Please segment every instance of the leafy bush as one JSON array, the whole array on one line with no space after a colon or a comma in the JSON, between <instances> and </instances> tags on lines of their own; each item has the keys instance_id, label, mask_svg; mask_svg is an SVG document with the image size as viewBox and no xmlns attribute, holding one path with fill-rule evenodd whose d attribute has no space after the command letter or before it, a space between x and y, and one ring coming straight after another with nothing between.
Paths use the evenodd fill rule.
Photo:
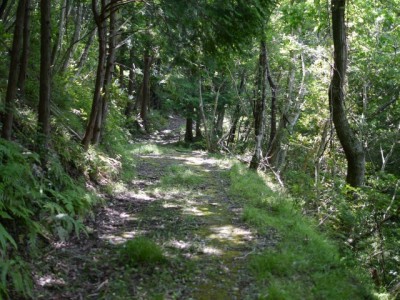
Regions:
<instances>
[{"instance_id":1,"label":"leafy bush","mask_svg":"<svg viewBox=\"0 0 400 300\"><path fill-rule=\"evenodd\" d=\"M398 199L397 190L399 186L399 181L395 176L387 174L379 174L379 176L372 176L367 179L367 186L362 189L354 189L344 185L342 190L336 192L335 196L325 200L329 205L321 206L320 212L325 221L325 228L331 232L334 237L341 241L342 248L345 250L352 250L355 255L358 262L367 269L370 269L376 284L385 286L391 289L400 279L400 248L399 246L400 234L398 223L399 219L398 214L400 207Z\"/></svg>"}]
</instances>

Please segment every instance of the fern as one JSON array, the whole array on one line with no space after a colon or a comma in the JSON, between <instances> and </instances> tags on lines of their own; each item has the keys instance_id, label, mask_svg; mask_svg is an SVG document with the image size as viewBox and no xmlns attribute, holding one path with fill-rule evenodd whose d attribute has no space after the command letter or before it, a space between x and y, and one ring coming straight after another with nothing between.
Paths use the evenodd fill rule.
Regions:
<instances>
[{"instance_id":1,"label":"fern","mask_svg":"<svg viewBox=\"0 0 400 300\"><path fill-rule=\"evenodd\" d=\"M17 245L15 241L12 237L0 222L0 244L1 248L0 249L0 253L7 248L7 244L9 243L16 249L17 249Z\"/></svg>"},{"instance_id":2,"label":"fern","mask_svg":"<svg viewBox=\"0 0 400 300\"><path fill-rule=\"evenodd\" d=\"M31 250L35 251L37 236L39 234L47 236L50 232L58 239L65 240L72 234L79 236L80 232L85 232L85 228L80 218L90 207L95 200L66 173L57 155L49 155L49 160L46 171L42 170L37 155L26 150L14 143L0 139L0 275L0 299L9 297L8 291L11 289L21 295L30 296L31 284L29 268L19 256L19 251L25 251L19 248L15 237L18 236L18 242L27 242Z\"/></svg>"},{"instance_id":3,"label":"fern","mask_svg":"<svg viewBox=\"0 0 400 300\"><path fill-rule=\"evenodd\" d=\"M32 298L32 281L29 275L28 268L26 264L18 255L15 259L9 260L0 261L0 299L2 299L2 296L9 298L7 286L8 281L10 281L15 291L27 298L28 297Z\"/></svg>"}]
</instances>

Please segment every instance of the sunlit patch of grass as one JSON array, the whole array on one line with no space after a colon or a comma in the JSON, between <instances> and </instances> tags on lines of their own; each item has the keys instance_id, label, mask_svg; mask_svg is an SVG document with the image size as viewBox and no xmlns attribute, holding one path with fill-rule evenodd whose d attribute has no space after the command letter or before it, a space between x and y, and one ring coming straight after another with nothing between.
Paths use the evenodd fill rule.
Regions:
<instances>
[{"instance_id":1,"label":"sunlit patch of grass","mask_svg":"<svg viewBox=\"0 0 400 300\"><path fill-rule=\"evenodd\" d=\"M123 165L121 176L121 180L125 182L130 182L136 178L137 174L135 168L135 166L131 164L132 165Z\"/></svg>"},{"instance_id":2,"label":"sunlit patch of grass","mask_svg":"<svg viewBox=\"0 0 400 300\"><path fill-rule=\"evenodd\" d=\"M168 168L167 172L161 179L161 184L165 186L181 186L192 187L201 184L204 180L204 176L194 171L186 166L180 165L173 165Z\"/></svg>"},{"instance_id":3,"label":"sunlit patch of grass","mask_svg":"<svg viewBox=\"0 0 400 300\"><path fill-rule=\"evenodd\" d=\"M136 155L147 155L151 154L156 155L160 155L164 153L165 151L165 149L164 149L159 146L155 144L134 144L133 146L132 144L132 149L130 152L131 154Z\"/></svg>"},{"instance_id":4,"label":"sunlit patch of grass","mask_svg":"<svg viewBox=\"0 0 400 300\"><path fill-rule=\"evenodd\" d=\"M225 170L231 168L233 165L233 160L231 159L223 158L225 159L220 159L216 161L216 165L221 169Z\"/></svg>"},{"instance_id":5,"label":"sunlit patch of grass","mask_svg":"<svg viewBox=\"0 0 400 300\"><path fill-rule=\"evenodd\" d=\"M280 238L278 244L274 247L253 255L250 260L250 268L259 280L262 293L261 299L373 299L369 290L369 283L365 275L353 269L351 270L341 259L338 248L321 233L313 221L300 213L293 205L290 199L272 191L259 176L256 172L247 171L243 166L236 165L231 169L230 176L231 185L230 192L239 201L245 201L245 206L242 217L244 221L253 226L261 233L265 233L268 228L275 228Z\"/></svg>"},{"instance_id":6,"label":"sunlit patch of grass","mask_svg":"<svg viewBox=\"0 0 400 300\"><path fill-rule=\"evenodd\" d=\"M259 213L259 209L249 206L247 206L243 211L242 219L249 224L257 227L261 228L268 225L269 224L269 220L264 215Z\"/></svg>"},{"instance_id":7,"label":"sunlit patch of grass","mask_svg":"<svg viewBox=\"0 0 400 300\"><path fill-rule=\"evenodd\" d=\"M256 207L271 206L275 201L278 195L271 190L265 183L263 179L255 172L250 172L246 171L244 167L237 164L232 167L230 174L231 180L230 193L233 198L238 196L242 199Z\"/></svg>"},{"instance_id":8,"label":"sunlit patch of grass","mask_svg":"<svg viewBox=\"0 0 400 300\"><path fill-rule=\"evenodd\" d=\"M164 263L166 262L166 259L161 248L157 244L151 240L147 238L143 237L139 237L128 241L121 246L119 253L119 257L121 262L130 266L144 265L151 266Z\"/></svg>"},{"instance_id":9,"label":"sunlit patch of grass","mask_svg":"<svg viewBox=\"0 0 400 300\"><path fill-rule=\"evenodd\" d=\"M116 181L118 182L111 182L102 188L105 193L109 195L111 195L120 194L128 191L128 189L126 185L122 182L120 181Z\"/></svg>"},{"instance_id":10,"label":"sunlit patch of grass","mask_svg":"<svg viewBox=\"0 0 400 300\"><path fill-rule=\"evenodd\" d=\"M187 197L191 196L192 192L183 186L182 185L178 186L168 186L167 184L163 184L160 186L155 187L151 192L155 195L154 196L159 199L163 199L165 201L172 201L185 202Z\"/></svg>"}]
</instances>

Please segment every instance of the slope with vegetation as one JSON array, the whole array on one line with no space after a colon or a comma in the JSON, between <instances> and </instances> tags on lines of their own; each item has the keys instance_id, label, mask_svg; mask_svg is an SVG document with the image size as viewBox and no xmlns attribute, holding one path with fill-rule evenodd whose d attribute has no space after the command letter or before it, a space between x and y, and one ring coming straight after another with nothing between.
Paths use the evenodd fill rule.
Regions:
<instances>
[{"instance_id":1,"label":"slope with vegetation","mask_svg":"<svg viewBox=\"0 0 400 300\"><path fill-rule=\"evenodd\" d=\"M301 214L290 199L272 190L275 186L236 161L208 155L204 152L145 143L131 147L130 154L134 157L136 174L127 181L109 182L107 205L96 211L92 221L87 226L92 229L87 237L73 240L59 247L48 247L44 252L45 261L35 264L33 268L37 271L34 298L57 299L61 298L132 299L252 299L340 299L347 298L364 299L373 298L368 278L348 261L343 261L337 246L319 231L315 223Z\"/></svg>"},{"instance_id":2,"label":"slope with vegetation","mask_svg":"<svg viewBox=\"0 0 400 300\"><path fill-rule=\"evenodd\" d=\"M1 0L0 8L0 298L171 298L222 299L263 298L274 299L397 298L400 292L399 197L399 67L398 42L400 38L399 0L378 1L313 0L195 1L160 0L154 1L108 0Z\"/></svg>"}]
</instances>

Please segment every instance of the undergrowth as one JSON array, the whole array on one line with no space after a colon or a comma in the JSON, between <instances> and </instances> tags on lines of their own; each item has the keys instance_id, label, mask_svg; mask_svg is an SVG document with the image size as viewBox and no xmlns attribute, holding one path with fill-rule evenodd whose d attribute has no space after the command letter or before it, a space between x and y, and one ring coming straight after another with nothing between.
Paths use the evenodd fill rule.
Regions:
<instances>
[{"instance_id":1,"label":"undergrowth","mask_svg":"<svg viewBox=\"0 0 400 300\"><path fill-rule=\"evenodd\" d=\"M337 246L321 232L313 221L300 213L291 200L271 190L257 173L246 170L243 166L235 165L230 172L231 183L230 192L232 196L245 203L243 218L247 223L256 228L260 234L267 234L272 231L277 231L278 241L277 245L252 255L250 265L251 269L259 280L260 289L262 292L261 299L373 299L370 282L366 275L351 261L342 257Z\"/></svg>"},{"instance_id":2,"label":"undergrowth","mask_svg":"<svg viewBox=\"0 0 400 300\"><path fill-rule=\"evenodd\" d=\"M37 82L29 78L27 84L26 101L17 103L13 136L14 143L0 139L0 298L27 297L31 295L32 280L28 262L38 255L43 247L55 241L68 239L71 235L79 236L86 233L83 221L92 211L92 207L100 199L93 194L100 192L113 192L112 185L119 180L127 182L135 177L134 158L128 145L131 136L125 125L126 119L124 113L127 97L119 88L113 86L111 90L111 100L109 104L109 112L101 146L90 147L88 151L83 151L81 141L91 107L90 99L92 95L92 76L83 81L73 76L69 78L56 76L53 79L53 87L51 113L51 134L47 156L47 162L44 166L36 151L37 145L37 120L36 101L38 93Z\"/></svg>"},{"instance_id":3,"label":"undergrowth","mask_svg":"<svg viewBox=\"0 0 400 300\"><path fill-rule=\"evenodd\" d=\"M124 264L126 264L132 267L140 265L151 266L166 262L166 259L160 247L156 243L149 239L144 237L139 237L128 241L122 245L118 255L120 261Z\"/></svg>"},{"instance_id":4,"label":"undergrowth","mask_svg":"<svg viewBox=\"0 0 400 300\"><path fill-rule=\"evenodd\" d=\"M84 152L72 129L62 125L63 123L53 122L54 134L51 139L52 148L48 150L47 161L44 166L38 154L33 151L31 141L23 132L31 131L28 127L32 124L28 122L20 125L25 129L17 134L18 142L10 142L0 139L0 298L10 299L16 296L31 298L32 281L29 261L38 257L43 246L58 240L64 241L73 235L78 237L87 232L83 222L99 199L94 193L88 190L86 184L96 185L101 188L106 186L118 178L126 180L134 177L132 155L126 155L126 146L122 146L122 142L113 144L113 148L104 149L91 147L88 151ZM29 108L24 111L29 115ZM36 135L32 129L32 136Z\"/></svg>"},{"instance_id":5,"label":"undergrowth","mask_svg":"<svg viewBox=\"0 0 400 300\"><path fill-rule=\"evenodd\" d=\"M59 157L52 152L44 169L42 168L38 155L17 144L0 139L0 250L1 264L0 297L9 297L9 289L26 297L30 296L30 291L32 284L28 265L25 257L37 255L40 248L40 241L49 241L54 238L64 240L72 233L78 235L84 231L83 217L95 201L95 197L86 191L82 181L72 179L61 164Z\"/></svg>"}]
</instances>

